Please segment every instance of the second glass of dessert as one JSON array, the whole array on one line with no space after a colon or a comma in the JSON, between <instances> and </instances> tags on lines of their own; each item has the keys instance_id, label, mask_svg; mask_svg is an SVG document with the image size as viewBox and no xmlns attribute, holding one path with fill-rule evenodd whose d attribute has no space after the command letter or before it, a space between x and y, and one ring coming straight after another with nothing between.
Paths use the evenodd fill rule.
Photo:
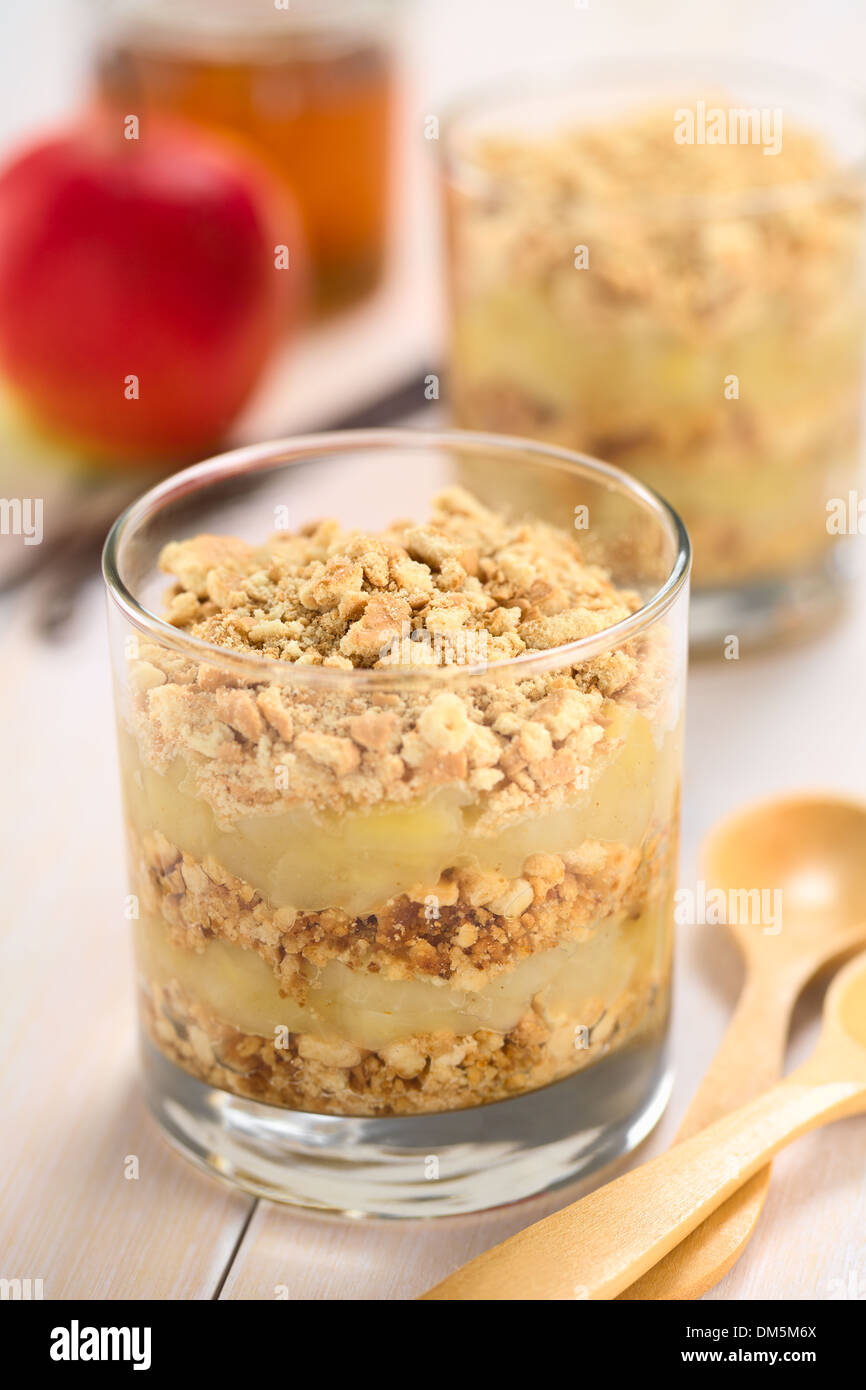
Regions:
<instances>
[{"instance_id":1,"label":"second glass of dessert","mask_svg":"<svg viewBox=\"0 0 866 1390\"><path fill-rule=\"evenodd\" d=\"M693 636L716 649L727 634L761 640L826 617L843 588L861 448L864 347L864 110L835 87L745 65L654 65L643 62L578 73L563 87L487 93L456 112L444 143L451 305L451 393L456 423L467 428L502 430L583 450L630 470L668 498L683 516L694 546Z\"/></svg>"},{"instance_id":2,"label":"second glass of dessert","mask_svg":"<svg viewBox=\"0 0 866 1390\"><path fill-rule=\"evenodd\" d=\"M150 1105L171 1139L200 1162L272 1198L356 1212L415 1215L478 1209L562 1182L632 1148L658 1118L670 1088L666 1048L677 837L689 552L682 525L665 504L617 470L553 449L487 436L360 432L239 450L168 479L120 518L105 549L146 1087Z\"/></svg>"}]
</instances>

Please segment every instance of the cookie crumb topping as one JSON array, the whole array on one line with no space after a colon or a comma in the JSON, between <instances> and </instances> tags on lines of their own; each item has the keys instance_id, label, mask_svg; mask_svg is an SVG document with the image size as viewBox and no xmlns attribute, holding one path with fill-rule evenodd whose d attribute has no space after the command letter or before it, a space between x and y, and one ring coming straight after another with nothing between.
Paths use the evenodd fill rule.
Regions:
<instances>
[{"instance_id":1,"label":"cookie crumb topping","mask_svg":"<svg viewBox=\"0 0 866 1390\"><path fill-rule=\"evenodd\" d=\"M412 665L472 654L473 643L485 662L497 662L562 645L597 632L625 618L640 605L637 594L616 589L603 569L585 562L576 540L567 532L541 521L511 522L481 504L463 489L455 486L437 497L429 524L398 523L379 535L343 531L333 519L310 525L297 534L279 533L263 546L250 546L236 539L204 535L165 546L160 566L177 580L168 602L168 620L192 635L229 649L300 664L372 668L392 663L402 640L416 644Z\"/></svg>"}]
</instances>

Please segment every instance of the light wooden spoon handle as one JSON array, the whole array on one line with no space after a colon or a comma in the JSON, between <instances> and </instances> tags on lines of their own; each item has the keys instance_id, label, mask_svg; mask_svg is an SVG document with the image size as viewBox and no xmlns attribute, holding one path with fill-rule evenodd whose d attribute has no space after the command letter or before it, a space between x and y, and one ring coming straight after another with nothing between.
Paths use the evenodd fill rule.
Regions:
<instances>
[{"instance_id":1,"label":"light wooden spoon handle","mask_svg":"<svg viewBox=\"0 0 866 1390\"><path fill-rule=\"evenodd\" d=\"M830 1120L866 1108L866 1087L862 1081L821 1081L810 1063L754 1101L662 1155L482 1254L423 1296L431 1300L555 1300L612 1298L646 1271L792 1139Z\"/></svg>"},{"instance_id":2,"label":"light wooden spoon handle","mask_svg":"<svg viewBox=\"0 0 866 1390\"><path fill-rule=\"evenodd\" d=\"M674 1142L680 1143L771 1087L782 1073L792 1009L808 971L777 971L769 978L766 970L756 969L749 974L724 1038L684 1117ZM698 1298L725 1275L745 1246L762 1210L770 1178L770 1167L766 1165L691 1234L619 1296L625 1300L690 1300Z\"/></svg>"}]
</instances>

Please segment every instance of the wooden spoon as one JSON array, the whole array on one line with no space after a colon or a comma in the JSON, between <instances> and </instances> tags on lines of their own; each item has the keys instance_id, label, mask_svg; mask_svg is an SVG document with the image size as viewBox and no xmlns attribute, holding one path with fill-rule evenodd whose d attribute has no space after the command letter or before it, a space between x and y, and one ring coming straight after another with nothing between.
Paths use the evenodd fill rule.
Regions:
<instances>
[{"instance_id":1,"label":"wooden spoon","mask_svg":"<svg viewBox=\"0 0 866 1390\"><path fill-rule=\"evenodd\" d=\"M812 1057L782 1082L697 1135L561 1211L533 1225L470 1262L422 1296L428 1300L564 1300L613 1298L665 1255L793 1139L832 1120L866 1111L866 953L849 963L832 984L825 1001L821 1035Z\"/></svg>"},{"instance_id":2,"label":"wooden spoon","mask_svg":"<svg viewBox=\"0 0 866 1390\"><path fill-rule=\"evenodd\" d=\"M745 959L746 977L735 1013L721 1045L680 1126L675 1142L681 1142L769 1087L782 1075L789 1022L799 993L810 978L831 961L866 944L866 806L840 799L814 796L762 803L728 819L709 837L703 852L703 870L708 887L724 889L730 903L732 891L747 889L780 890L783 922L777 933L769 923L727 925ZM742 1252L760 1215L771 1175L768 1165L638 1282L619 1296L625 1300L697 1299L722 1278Z\"/></svg>"}]
</instances>

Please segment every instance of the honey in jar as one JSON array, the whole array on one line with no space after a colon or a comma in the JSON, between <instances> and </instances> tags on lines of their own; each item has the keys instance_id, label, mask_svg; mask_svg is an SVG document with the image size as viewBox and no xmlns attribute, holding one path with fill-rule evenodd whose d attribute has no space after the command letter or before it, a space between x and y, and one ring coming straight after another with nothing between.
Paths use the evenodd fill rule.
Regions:
<instances>
[{"instance_id":1,"label":"honey in jar","mask_svg":"<svg viewBox=\"0 0 866 1390\"><path fill-rule=\"evenodd\" d=\"M140 0L120 6L101 46L96 75L101 98L124 113L175 115L241 139L265 159L290 189L304 223L318 309L322 313L358 300L375 286L383 269L388 216L389 134L393 90L392 61L384 25L386 6L295 0L285 10L266 0L184 0Z\"/></svg>"}]
</instances>

